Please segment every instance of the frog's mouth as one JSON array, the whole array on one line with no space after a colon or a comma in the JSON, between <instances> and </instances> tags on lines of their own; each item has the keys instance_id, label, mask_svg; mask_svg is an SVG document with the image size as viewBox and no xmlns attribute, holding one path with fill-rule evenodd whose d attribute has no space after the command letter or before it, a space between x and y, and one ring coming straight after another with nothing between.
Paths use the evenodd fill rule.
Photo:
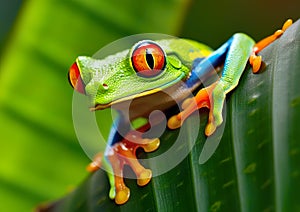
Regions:
<instances>
[{"instance_id":1,"label":"frog's mouth","mask_svg":"<svg viewBox=\"0 0 300 212\"><path fill-rule=\"evenodd\" d=\"M138 98L142 98L142 97L150 95L156 93L163 90L161 89L163 88L157 88L150 90L128 96L118 99L106 104L96 104L95 106L91 107L90 108L91 111L102 110L111 107L113 105L115 105L123 102L132 100Z\"/></svg>"}]
</instances>

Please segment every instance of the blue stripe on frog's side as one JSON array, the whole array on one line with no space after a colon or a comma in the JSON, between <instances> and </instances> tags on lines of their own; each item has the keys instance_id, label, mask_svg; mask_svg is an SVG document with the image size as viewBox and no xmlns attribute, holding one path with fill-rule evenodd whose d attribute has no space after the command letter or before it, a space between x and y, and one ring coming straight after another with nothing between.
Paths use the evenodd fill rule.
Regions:
<instances>
[{"instance_id":1,"label":"blue stripe on frog's side","mask_svg":"<svg viewBox=\"0 0 300 212\"><path fill-rule=\"evenodd\" d=\"M215 51L210 55L206 58L203 59L199 58L195 59L193 65L191 72L191 76L190 77L186 82L187 87L193 87L199 80L203 83L207 76L208 75L217 67L223 64L224 64L225 59L228 51L232 43L233 39L233 37L230 38L230 39Z\"/></svg>"}]
</instances>

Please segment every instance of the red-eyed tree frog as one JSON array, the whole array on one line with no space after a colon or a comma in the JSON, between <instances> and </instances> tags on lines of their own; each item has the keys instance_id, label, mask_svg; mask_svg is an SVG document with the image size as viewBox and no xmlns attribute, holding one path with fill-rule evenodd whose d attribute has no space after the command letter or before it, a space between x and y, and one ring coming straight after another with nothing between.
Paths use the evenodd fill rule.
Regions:
<instances>
[{"instance_id":1,"label":"red-eyed tree frog","mask_svg":"<svg viewBox=\"0 0 300 212\"><path fill-rule=\"evenodd\" d=\"M128 201L130 194L129 188L125 185L122 174L124 165L129 165L135 173L137 178L137 184L141 186L148 184L152 176L151 170L143 167L139 162L136 156L136 151L140 146L146 152L155 151L159 146L160 142L159 138L145 138L135 134L136 131L145 132L151 127L148 122L137 129L131 129L131 122L141 117L147 119L153 110L167 111L177 102L181 102L182 111L170 117L167 124L170 129L175 129L180 127L185 119L189 117L193 112L203 107L210 108L209 117L205 132L207 136L211 136L223 121L222 112L225 96L236 87L248 61L252 66L254 74L259 71L262 59L257 53L279 37L293 22L288 19L281 29L256 44L249 36L241 33L234 34L228 41L215 51L204 45L197 42L183 39L145 40L139 41L129 49L103 59L95 59L91 57L79 56L69 70L69 81L75 90L90 97L93 110L101 110L113 106L117 109L120 115L115 121L108 140L108 147L103 157L99 155L88 167L88 171L96 171L103 164L111 169L113 173L109 177L111 187L109 195L118 204L123 204ZM220 78L207 87L201 87L203 79L211 73L215 67L221 70ZM130 115L123 111L123 104L131 100ZM196 92L195 97L187 98L187 93ZM172 98L168 98L164 93L172 93ZM189 104L194 100L197 104ZM193 46L193 52L189 47ZM183 81L185 86L181 85Z\"/></svg>"}]
</instances>

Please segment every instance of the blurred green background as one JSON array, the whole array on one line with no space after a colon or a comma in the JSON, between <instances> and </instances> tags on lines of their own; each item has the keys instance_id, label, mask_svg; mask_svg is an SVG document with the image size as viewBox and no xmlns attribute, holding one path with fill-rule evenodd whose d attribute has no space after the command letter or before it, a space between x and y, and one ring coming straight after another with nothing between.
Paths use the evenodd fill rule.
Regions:
<instances>
[{"instance_id":1,"label":"blurred green background","mask_svg":"<svg viewBox=\"0 0 300 212\"><path fill-rule=\"evenodd\" d=\"M189 38L203 42L215 48L219 46L235 32L245 32L257 40L274 32L288 18L299 19L300 2L296 0L278 1L243 1L233 0L221 1L179 0L151 1L137 0L111 1L91 0L87 1L79 0L47 0L41 1L33 0L23 1L17 0L7 1L1 0L0 11L0 144L0 211L30 211L41 202L56 199L65 194L81 182L87 175L85 168L89 161L77 141L72 122L72 90L67 81L67 73L70 66L78 55L92 55L104 45L124 36L145 32L162 33Z\"/></svg>"}]
</instances>

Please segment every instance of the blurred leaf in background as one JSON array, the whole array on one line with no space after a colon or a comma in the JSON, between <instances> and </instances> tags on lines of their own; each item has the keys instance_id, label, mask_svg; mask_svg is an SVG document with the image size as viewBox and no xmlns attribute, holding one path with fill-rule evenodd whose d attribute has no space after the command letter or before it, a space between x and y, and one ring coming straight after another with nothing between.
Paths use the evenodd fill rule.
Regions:
<instances>
[{"instance_id":1,"label":"blurred leaf in background","mask_svg":"<svg viewBox=\"0 0 300 212\"><path fill-rule=\"evenodd\" d=\"M9 1L1 0L0 3L1 6L0 9L0 52L5 44L5 40L7 40L10 29L16 17L21 4L21 0L15 0Z\"/></svg>"},{"instance_id":2,"label":"blurred leaf in background","mask_svg":"<svg viewBox=\"0 0 300 212\"><path fill-rule=\"evenodd\" d=\"M223 42L227 40L233 34L237 32L243 32L251 36L257 41L270 34L276 29L280 28L283 22L289 18L296 20L299 18L299 14L300 2L297 0L288 0L284 1L276 0L270 0L262 1L258 0L246 1L233 0L219 1L209 1L195 0L191 2L188 12L187 12L184 23L181 28L181 36L194 39L210 45L211 47L216 48Z\"/></svg>"},{"instance_id":3,"label":"blurred leaf in background","mask_svg":"<svg viewBox=\"0 0 300 212\"><path fill-rule=\"evenodd\" d=\"M99 48L119 38L132 34L150 32L178 35L204 41L214 47L220 44L236 31L244 31L256 38L269 34L282 24L284 20L291 17L297 19L297 1L276 2L272 1L271 5L275 5L273 13L269 2L262 3L256 2L259 6L255 9L247 4L232 0L217 4L207 1L168 0L164 1L156 0L151 1L129 0L120 1L76 0L47 0L43 1L29 0L24 2L16 1L5 2L1 0L1 28L0 35L1 47L0 70L0 128L1 142L0 155L1 159L0 168L0 211L27 211L34 208L39 202L58 198L80 183L87 175L85 167L89 160L80 147L73 128L72 119L72 90L67 81L67 71L78 55L93 55ZM16 18L12 26L14 16Z\"/></svg>"}]
</instances>

